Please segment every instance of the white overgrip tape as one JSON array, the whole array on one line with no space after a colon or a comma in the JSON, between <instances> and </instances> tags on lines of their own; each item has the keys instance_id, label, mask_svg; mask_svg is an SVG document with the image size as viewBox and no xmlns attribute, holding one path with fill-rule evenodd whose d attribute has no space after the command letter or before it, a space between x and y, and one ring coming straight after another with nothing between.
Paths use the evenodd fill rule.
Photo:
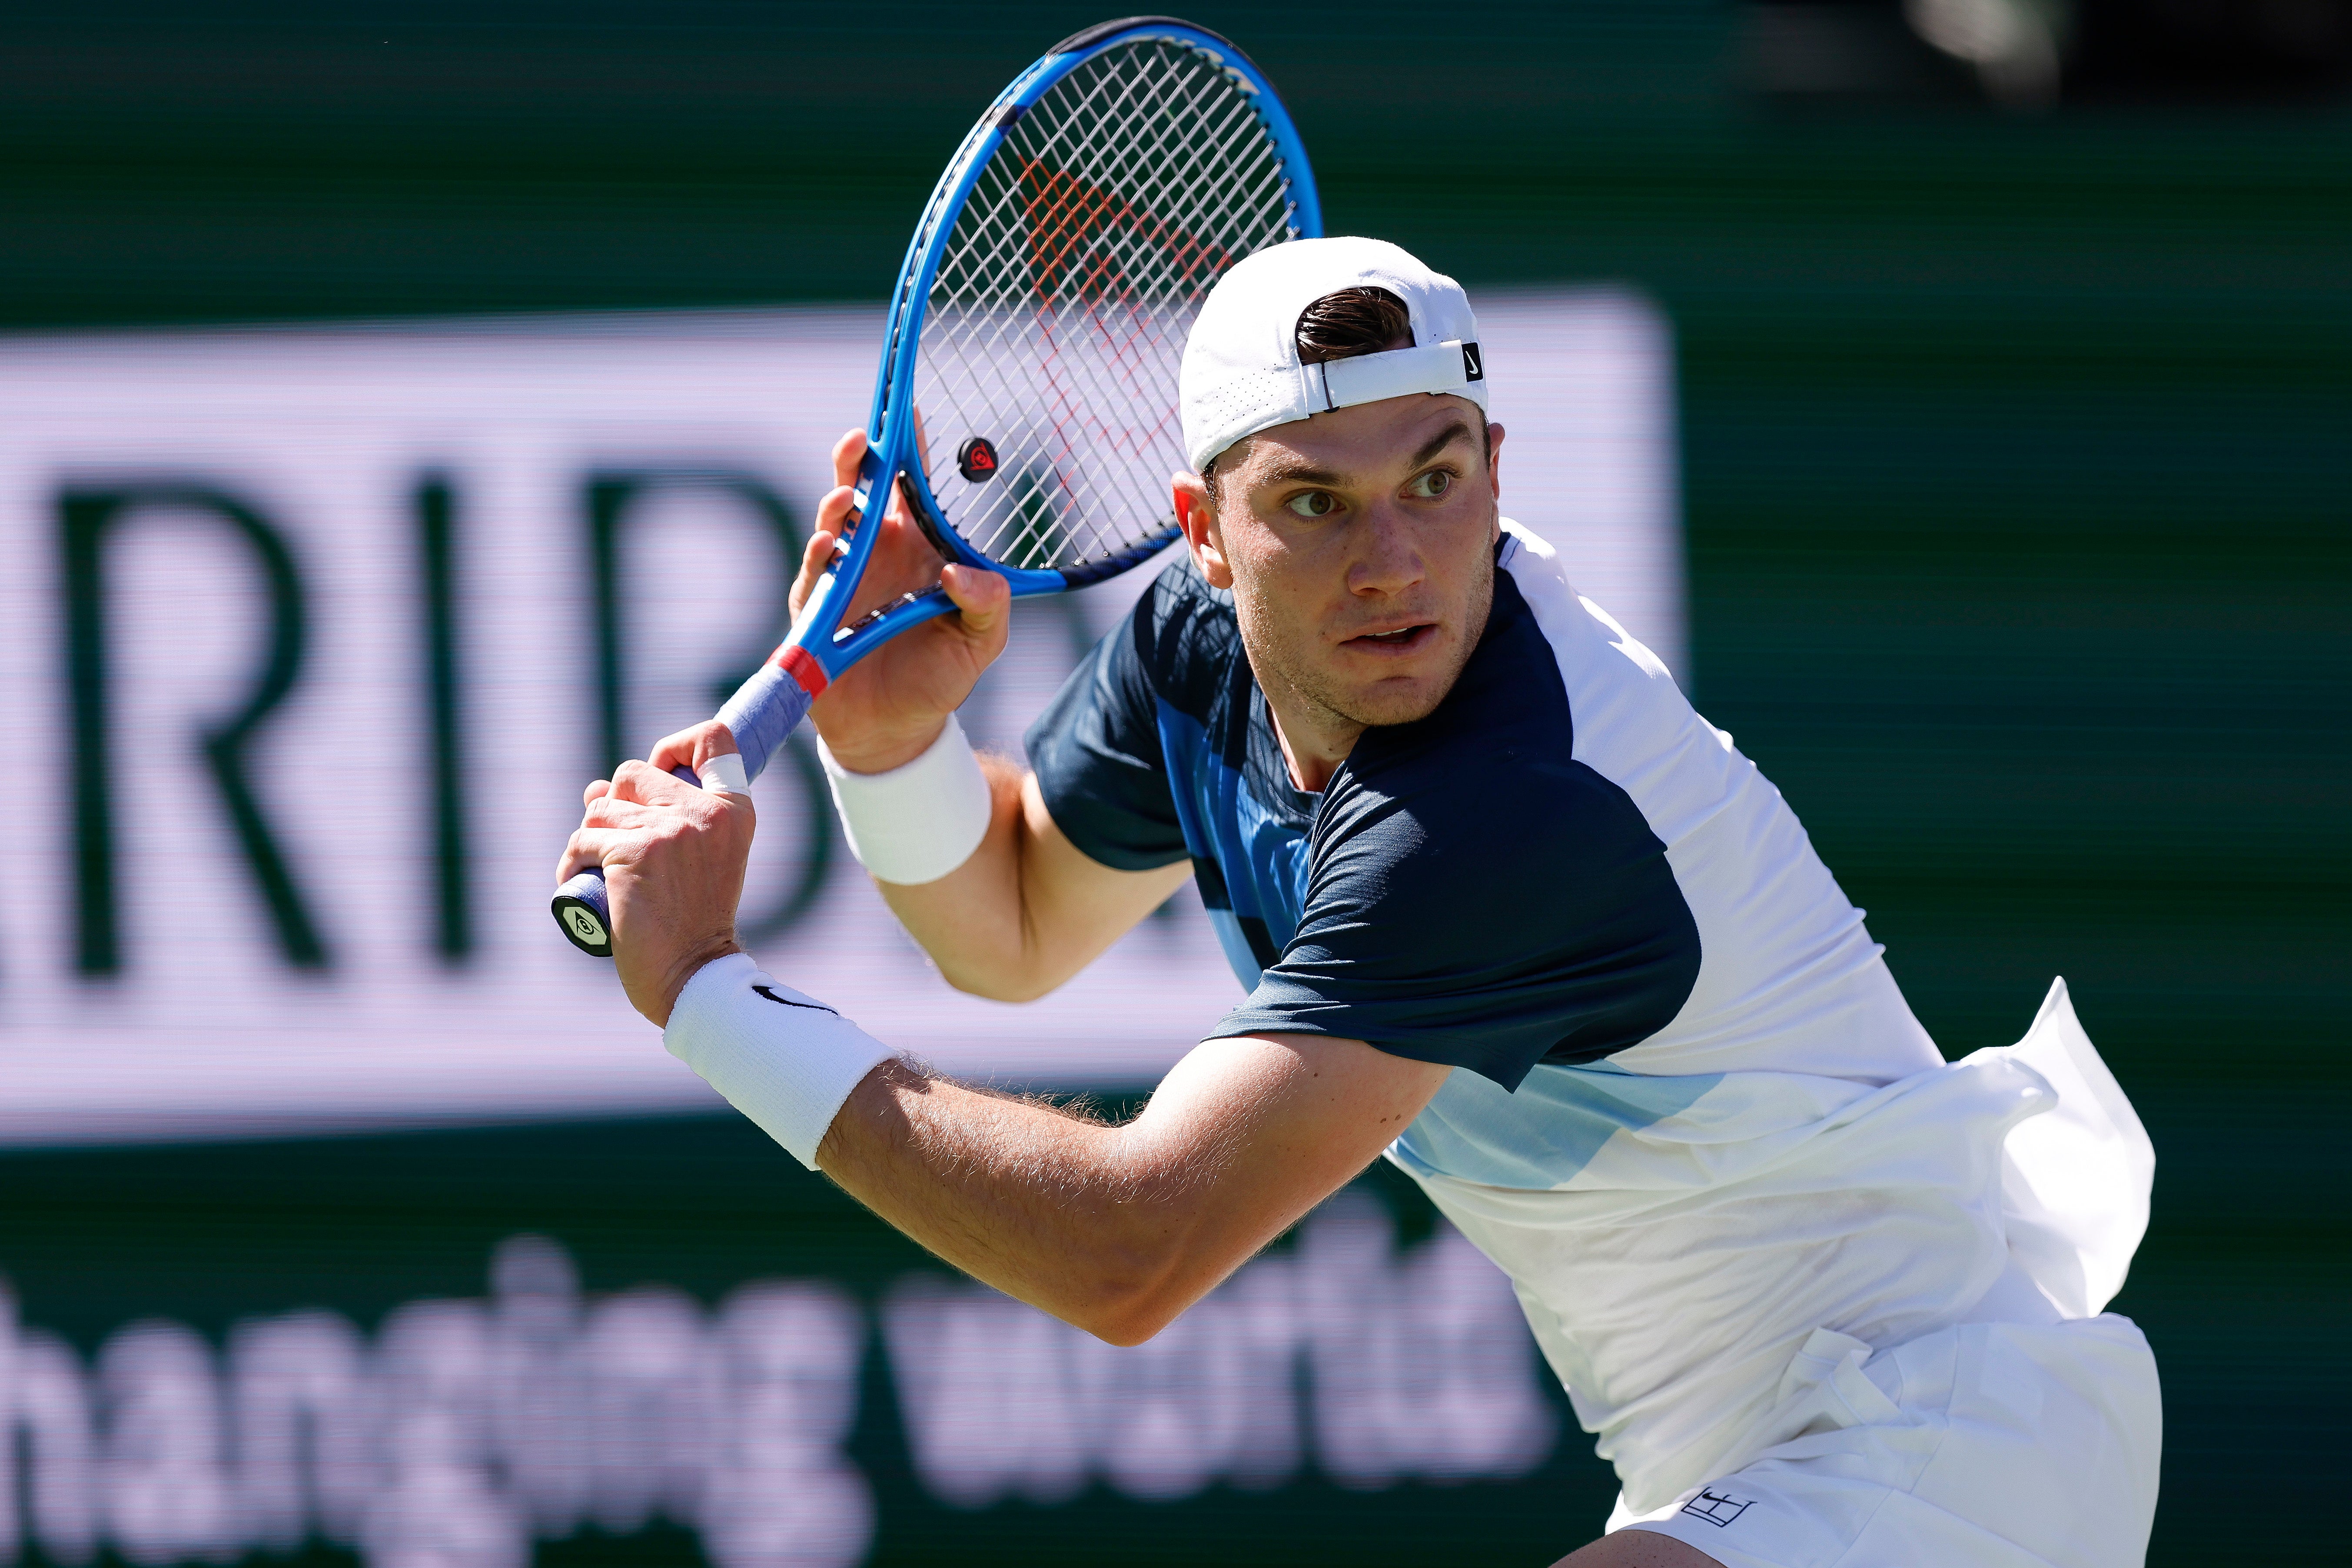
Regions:
<instances>
[{"instance_id":1,"label":"white overgrip tape","mask_svg":"<svg viewBox=\"0 0 2352 1568\"><path fill-rule=\"evenodd\" d=\"M717 959L694 973L679 994L664 1034L665 1046L806 1167L815 1170L817 1148L848 1096L874 1068L899 1055L820 1002L772 980L748 955L738 953Z\"/></svg>"},{"instance_id":2,"label":"white overgrip tape","mask_svg":"<svg viewBox=\"0 0 2352 1568\"><path fill-rule=\"evenodd\" d=\"M736 795L750 795L750 784L741 754L735 752L711 757L698 767L698 773L700 785L706 791Z\"/></svg>"},{"instance_id":3,"label":"white overgrip tape","mask_svg":"<svg viewBox=\"0 0 2352 1568\"><path fill-rule=\"evenodd\" d=\"M985 838L993 813L993 796L985 774L952 713L937 741L920 756L892 771L868 774L847 772L822 742L818 750L852 854L880 881L901 885L920 885L942 879L964 864Z\"/></svg>"}]
</instances>

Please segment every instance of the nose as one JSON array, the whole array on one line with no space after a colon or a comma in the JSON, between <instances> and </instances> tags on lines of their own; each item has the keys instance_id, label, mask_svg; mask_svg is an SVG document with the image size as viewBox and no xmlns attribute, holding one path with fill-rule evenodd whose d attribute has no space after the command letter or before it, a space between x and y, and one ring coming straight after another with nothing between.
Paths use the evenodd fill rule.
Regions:
<instances>
[{"instance_id":1,"label":"nose","mask_svg":"<svg viewBox=\"0 0 2352 1568\"><path fill-rule=\"evenodd\" d=\"M1400 595L1423 583L1426 574L1421 542L1412 519L1392 502L1376 502L1362 514L1353 531L1347 585L1353 595L1367 598Z\"/></svg>"}]
</instances>

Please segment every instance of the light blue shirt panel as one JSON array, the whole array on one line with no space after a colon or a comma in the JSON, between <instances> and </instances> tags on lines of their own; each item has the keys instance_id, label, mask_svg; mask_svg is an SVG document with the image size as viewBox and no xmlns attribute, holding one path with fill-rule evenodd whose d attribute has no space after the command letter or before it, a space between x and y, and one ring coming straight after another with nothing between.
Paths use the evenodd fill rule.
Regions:
<instances>
[{"instance_id":1,"label":"light blue shirt panel","mask_svg":"<svg viewBox=\"0 0 2352 1568\"><path fill-rule=\"evenodd\" d=\"M1651 1077L1599 1063L1571 1067L1538 1064L1514 1092L1478 1073L1456 1068L1435 1096L1391 1147L1390 1158L1411 1173L1445 1175L1485 1185L1539 1191L1559 1188L1579 1173L1618 1131L1645 1128L1685 1110L1722 1080L1722 1074Z\"/></svg>"},{"instance_id":2,"label":"light blue shirt panel","mask_svg":"<svg viewBox=\"0 0 2352 1568\"><path fill-rule=\"evenodd\" d=\"M1244 989L1256 986L1262 973L1237 921L1242 916L1262 921L1276 952L1290 942L1303 914L1311 847L1307 836L1277 816L1246 786L1240 773L1218 755L1202 723L1161 699L1158 703L1158 726L1180 825L1193 857L1214 860L1222 871L1232 909L1210 910L1221 943Z\"/></svg>"}]
</instances>

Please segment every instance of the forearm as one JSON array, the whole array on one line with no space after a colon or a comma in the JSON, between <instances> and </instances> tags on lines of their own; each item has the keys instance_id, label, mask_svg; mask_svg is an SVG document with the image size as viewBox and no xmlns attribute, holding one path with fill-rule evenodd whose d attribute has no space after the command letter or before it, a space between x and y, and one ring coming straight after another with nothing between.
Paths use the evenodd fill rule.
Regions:
<instances>
[{"instance_id":1,"label":"forearm","mask_svg":"<svg viewBox=\"0 0 2352 1568\"><path fill-rule=\"evenodd\" d=\"M1045 805L1034 776L1007 760L985 756L981 761L992 790L992 810L987 833L971 857L947 876L916 886L877 881L887 903L957 989L1002 1001L1030 1001L1056 988L1177 889L1191 872L1185 862L1147 872L1119 872L1091 861L1058 831Z\"/></svg>"},{"instance_id":2,"label":"forearm","mask_svg":"<svg viewBox=\"0 0 2352 1568\"><path fill-rule=\"evenodd\" d=\"M1034 927L1025 907L1025 885L1035 844L1024 810L1022 773L1003 759L983 756L981 763L991 789L992 809L987 833L969 858L945 877L915 886L877 879L877 887L903 926L958 989L1003 1000L1025 1000L1049 990L1065 975L1038 981Z\"/></svg>"},{"instance_id":3,"label":"forearm","mask_svg":"<svg viewBox=\"0 0 2352 1568\"><path fill-rule=\"evenodd\" d=\"M868 1072L836 1113L815 1153L818 1165L864 1204L943 1258L987 1283L1118 1344L1138 1343L1152 1335L1369 1163L1414 1117L1446 1076L1447 1068L1387 1056L1356 1041L1295 1037L1247 1037L1205 1042L1171 1070L1140 1116L1117 1128L930 1079L898 1063Z\"/></svg>"},{"instance_id":4,"label":"forearm","mask_svg":"<svg viewBox=\"0 0 2352 1568\"><path fill-rule=\"evenodd\" d=\"M876 1212L952 1265L1118 1344L1150 1337L1371 1159L1418 1113L1451 1069L1382 1053L1360 1041L1295 1036L1243 1037L1205 1041L1168 1073L1141 1115L1118 1127L928 1078L820 1000L796 992L739 954L705 965L681 992L665 1031L665 1045L800 1161L825 1172Z\"/></svg>"},{"instance_id":5,"label":"forearm","mask_svg":"<svg viewBox=\"0 0 2352 1568\"><path fill-rule=\"evenodd\" d=\"M1261 1133L1289 1082L1315 1080L1296 1053L1270 1041L1217 1042L1197 1048L1171 1073L1146 1113L1118 1127L928 1078L822 1001L796 991L739 954L706 965L682 991L665 1033L665 1045L803 1164L824 1170L861 1201L932 1251L985 1281L1118 1343L1148 1338L1352 1170L1316 1186L1328 1173L1316 1159L1261 1180L1222 1181L1249 1154L1286 1155L1286 1142ZM1378 1144L1356 1151L1358 1166Z\"/></svg>"},{"instance_id":6,"label":"forearm","mask_svg":"<svg viewBox=\"0 0 2352 1568\"><path fill-rule=\"evenodd\" d=\"M1186 1148L1141 1120L1117 1128L1033 1102L985 1094L890 1063L868 1075L843 1107L818 1152L818 1164L854 1196L936 1255L986 1283L1116 1343L1140 1342L1225 1276L1289 1220L1221 1226L1211 1179L1222 1161L1215 1147Z\"/></svg>"}]
</instances>

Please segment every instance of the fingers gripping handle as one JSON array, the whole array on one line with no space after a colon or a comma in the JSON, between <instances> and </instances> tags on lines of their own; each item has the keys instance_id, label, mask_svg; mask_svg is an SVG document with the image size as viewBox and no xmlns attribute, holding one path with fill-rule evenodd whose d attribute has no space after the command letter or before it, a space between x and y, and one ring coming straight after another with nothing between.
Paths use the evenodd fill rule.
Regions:
<instances>
[{"instance_id":1,"label":"fingers gripping handle","mask_svg":"<svg viewBox=\"0 0 2352 1568\"><path fill-rule=\"evenodd\" d=\"M825 679L811 657L793 647L779 660L767 663L735 693L718 716L737 740L746 779L755 778L805 716L816 690L821 692ZM557 889L551 910L560 928L575 947L594 957L611 957L613 923L603 868L593 866L576 874ZM688 782L711 787L690 770L681 767L672 771Z\"/></svg>"},{"instance_id":2,"label":"fingers gripping handle","mask_svg":"<svg viewBox=\"0 0 2352 1568\"><path fill-rule=\"evenodd\" d=\"M608 891L602 866L584 868L560 886L551 902L551 911L561 930L574 945L593 957L611 957L613 950ZM680 767L670 770L678 777L699 785L702 781L688 768Z\"/></svg>"}]
</instances>

